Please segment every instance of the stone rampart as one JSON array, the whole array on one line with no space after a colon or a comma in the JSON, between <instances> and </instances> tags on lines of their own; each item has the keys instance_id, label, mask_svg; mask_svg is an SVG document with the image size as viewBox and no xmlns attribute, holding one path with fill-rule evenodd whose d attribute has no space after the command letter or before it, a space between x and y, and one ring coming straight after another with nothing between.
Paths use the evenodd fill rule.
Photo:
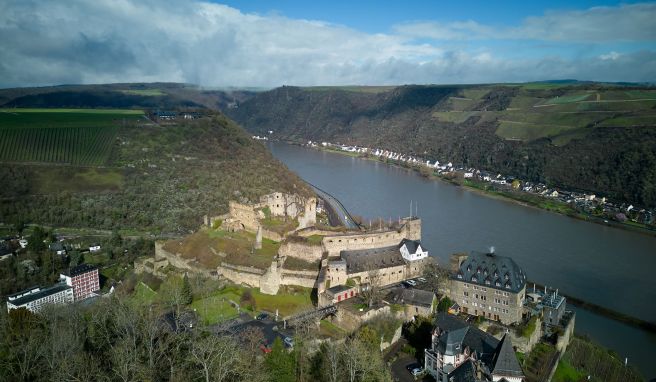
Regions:
<instances>
[{"instance_id":1,"label":"stone rampart","mask_svg":"<svg viewBox=\"0 0 656 382\"><path fill-rule=\"evenodd\" d=\"M258 220L259 215L256 211L253 205L243 204L233 201L229 201L229 212L230 218L236 220L243 225L243 228L249 231L256 232L260 224ZM264 217L263 215L260 217Z\"/></svg>"},{"instance_id":2,"label":"stone rampart","mask_svg":"<svg viewBox=\"0 0 656 382\"><path fill-rule=\"evenodd\" d=\"M337 256L342 250L356 250L385 247L397 245L402 239L421 240L421 219L413 218L415 219L403 219L401 227L397 230L391 230L352 234L345 234L326 236L322 241L323 249L331 256Z\"/></svg>"},{"instance_id":3,"label":"stone rampart","mask_svg":"<svg viewBox=\"0 0 656 382\"><path fill-rule=\"evenodd\" d=\"M558 338L556 345L556 349L562 353L564 353L566 350L574 333L575 321L576 316L574 312L571 312L571 316L567 324L564 328L563 332ZM566 314L570 314L567 311Z\"/></svg>"},{"instance_id":4,"label":"stone rampart","mask_svg":"<svg viewBox=\"0 0 656 382\"><path fill-rule=\"evenodd\" d=\"M307 243L299 242L292 241L288 240L281 245L278 251L278 253L282 256L297 258L305 261L312 262L318 261L322 258L323 250L321 245L315 245Z\"/></svg>"},{"instance_id":5,"label":"stone rampart","mask_svg":"<svg viewBox=\"0 0 656 382\"><path fill-rule=\"evenodd\" d=\"M260 269L252 267L239 266L226 263L221 263L221 265L217 267L217 273L221 276L237 284L245 284L252 287L260 287L260 281L265 272Z\"/></svg>"},{"instance_id":6,"label":"stone rampart","mask_svg":"<svg viewBox=\"0 0 656 382\"><path fill-rule=\"evenodd\" d=\"M204 267L196 261L191 259L185 259L180 255L171 253L167 251L163 248L164 242L159 241L155 243L155 261L161 261L162 259L166 259L170 265L176 268L190 271L194 273L203 275L207 277L212 277L211 270Z\"/></svg>"}]
</instances>

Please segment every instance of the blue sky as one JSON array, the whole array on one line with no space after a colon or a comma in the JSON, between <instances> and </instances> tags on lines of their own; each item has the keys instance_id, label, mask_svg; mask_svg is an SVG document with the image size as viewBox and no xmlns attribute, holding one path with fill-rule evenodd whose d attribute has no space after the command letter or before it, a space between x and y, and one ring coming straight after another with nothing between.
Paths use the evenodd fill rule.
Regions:
<instances>
[{"instance_id":1,"label":"blue sky","mask_svg":"<svg viewBox=\"0 0 656 382\"><path fill-rule=\"evenodd\" d=\"M594 7L636 3L636 1L591 1L587 0L567 1L560 0L546 1L473 1L469 0L449 1L418 1L414 0L396 1L376 1L372 0L358 1L337 0L333 1L310 1L294 0L278 1L256 0L238 0L236 1L213 1L231 6L244 12L263 14L277 14L296 19L318 20L346 26L369 33L390 33L393 25L413 21L438 21L443 22L473 20L483 23L495 25L510 25L520 23L525 17L542 15L546 10L559 10L563 11L584 10Z\"/></svg>"},{"instance_id":2,"label":"blue sky","mask_svg":"<svg viewBox=\"0 0 656 382\"><path fill-rule=\"evenodd\" d=\"M529 1L482 2L466 1L281 1L139 0L69 0L62 2L39 0L13 0L0 3L0 87L82 83L163 81L195 83L209 87L273 87L283 85L327 85L432 84L519 82L558 79L605 81L656 82L656 2Z\"/></svg>"}]
</instances>

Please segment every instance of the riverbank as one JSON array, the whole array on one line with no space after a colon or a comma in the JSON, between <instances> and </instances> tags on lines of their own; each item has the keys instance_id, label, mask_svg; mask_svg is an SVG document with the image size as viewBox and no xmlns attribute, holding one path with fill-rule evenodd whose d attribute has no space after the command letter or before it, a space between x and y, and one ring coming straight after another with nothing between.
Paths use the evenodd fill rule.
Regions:
<instances>
[{"instance_id":1,"label":"riverbank","mask_svg":"<svg viewBox=\"0 0 656 382\"><path fill-rule=\"evenodd\" d=\"M579 220L652 236L656 236L656 228L648 228L645 224L629 221L623 223L605 218L580 213L567 204L542 196L524 192L497 189L483 182L477 182L467 179L450 178L436 174L428 168L405 164L390 160L383 160L378 157L356 153L320 146L312 146L312 148L323 151L381 163L391 166L415 171L425 178L439 180L453 185L462 187L487 197L502 199L527 207L532 207L570 217ZM287 141L283 143L308 147L303 144L292 141Z\"/></svg>"},{"instance_id":2,"label":"riverbank","mask_svg":"<svg viewBox=\"0 0 656 382\"><path fill-rule=\"evenodd\" d=\"M640 319L593 303L588 302L576 297L561 292L559 294L563 296L567 299L567 303L584 309L599 315L640 329L652 333L656 333L656 323ZM534 284L537 289L544 289L544 285L528 280L526 284Z\"/></svg>"}]
</instances>

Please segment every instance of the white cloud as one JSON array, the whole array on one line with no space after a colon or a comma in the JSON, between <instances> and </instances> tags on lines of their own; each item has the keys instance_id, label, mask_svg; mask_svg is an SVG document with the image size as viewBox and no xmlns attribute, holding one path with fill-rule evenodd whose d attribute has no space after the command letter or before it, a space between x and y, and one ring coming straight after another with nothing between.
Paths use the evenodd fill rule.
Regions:
<instances>
[{"instance_id":1,"label":"white cloud","mask_svg":"<svg viewBox=\"0 0 656 382\"><path fill-rule=\"evenodd\" d=\"M534 55L532 59L520 60L505 57L491 49L421 42L414 39L419 36L460 41L469 35L482 36L508 32L469 21L434 28L435 24L406 24L391 34L371 34L324 22L248 14L224 5L195 1L173 0L71 0L64 2L21 0L0 3L0 86L149 81L171 81L195 83L210 86L278 86L284 84L308 85L432 83L465 83L539 80L557 78L572 78L613 81L648 81L656 78L656 52L649 51L578 58L574 60ZM549 13L542 18L527 19L522 26L526 34L541 35L540 31L559 23L548 39L558 39L560 35L608 37L614 34L609 31L602 36L592 28L570 25L577 15ZM643 39L653 32L654 26L648 24L640 36L620 18L611 29L618 25L629 29L613 33L621 39ZM614 10L624 12L637 6L623 6L616 8L594 8L587 12L600 20ZM645 17L638 17L636 23L640 24Z\"/></svg>"},{"instance_id":2,"label":"white cloud","mask_svg":"<svg viewBox=\"0 0 656 382\"><path fill-rule=\"evenodd\" d=\"M656 41L656 3L645 3L642 4L621 5L617 7L595 7L581 11L548 11L543 16L531 17L526 18L519 26L495 27L485 25L472 21L443 23L431 22L418 22L406 23L395 26L394 30L400 35L412 38L426 38L438 40L492 40L496 39L505 40L530 40L576 42L642 41Z\"/></svg>"}]
</instances>

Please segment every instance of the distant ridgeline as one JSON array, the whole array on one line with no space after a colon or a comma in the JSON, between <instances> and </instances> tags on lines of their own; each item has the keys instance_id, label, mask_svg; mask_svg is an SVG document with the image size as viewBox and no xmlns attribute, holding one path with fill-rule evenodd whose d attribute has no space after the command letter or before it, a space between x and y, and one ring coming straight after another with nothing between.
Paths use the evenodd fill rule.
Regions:
<instances>
[{"instance_id":1,"label":"distant ridgeline","mask_svg":"<svg viewBox=\"0 0 656 382\"><path fill-rule=\"evenodd\" d=\"M278 162L262 145L252 140L240 127L218 112L197 108L179 118L162 122L147 117L141 109L118 109L0 108L0 178L4 179L0 192L0 224L31 223L62 227L85 227L101 229L128 229L140 232L179 234L196 230L202 224L204 215L214 216L228 211L228 199L236 199L246 202L274 190L293 192L308 196L313 194L304 182ZM143 90L126 89L130 97L160 97L155 89ZM0 100L7 96L8 90L2 90ZM11 89L15 94L27 90Z\"/></svg>"},{"instance_id":2,"label":"distant ridgeline","mask_svg":"<svg viewBox=\"0 0 656 382\"><path fill-rule=\"evenodd\" d=\"M260 93L242 102L239 107L226 109L226 113L252 133L276 139L294 141L325 141L384 149L515 176L524 179L573 190L588 191L601 195L649 207L656 205L656 88L585 83L563 84L551 82L517 85L362 87L322 87L310 88L284 87Z\"/></svg>"}]
</instances>

